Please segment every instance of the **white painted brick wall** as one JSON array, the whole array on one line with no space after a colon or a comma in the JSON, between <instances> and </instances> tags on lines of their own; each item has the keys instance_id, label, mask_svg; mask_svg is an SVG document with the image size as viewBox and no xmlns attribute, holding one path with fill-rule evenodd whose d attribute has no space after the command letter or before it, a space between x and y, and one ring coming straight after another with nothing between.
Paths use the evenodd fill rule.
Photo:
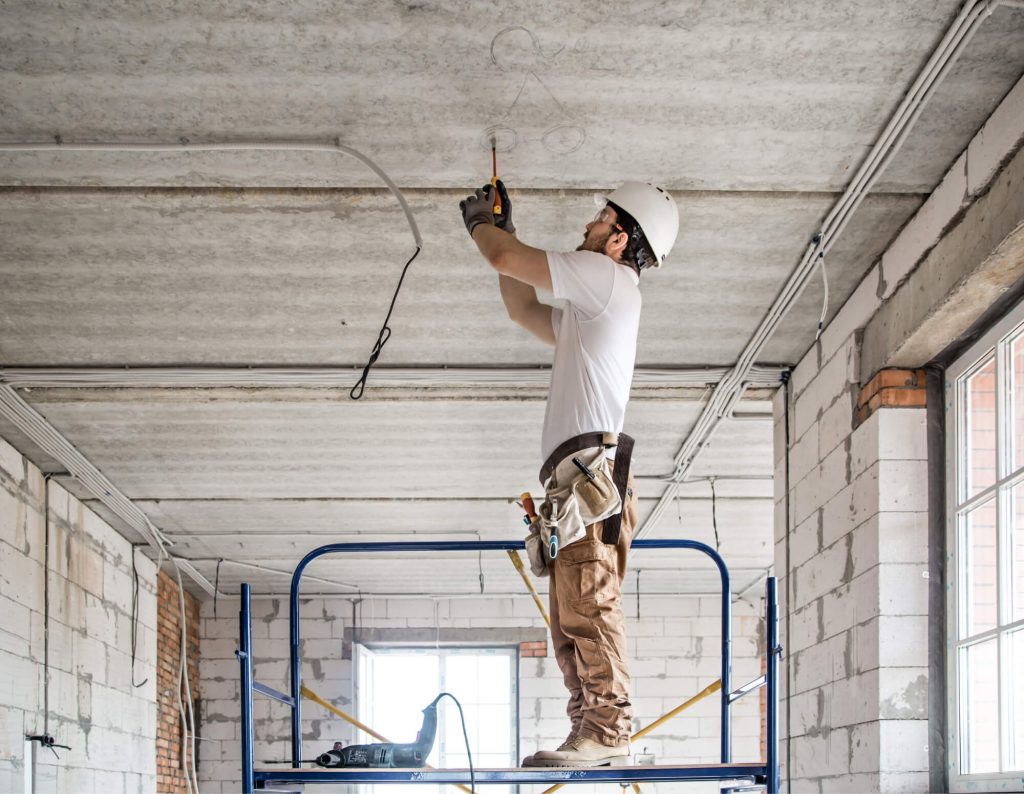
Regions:
<instances>
[{"instance_id":1,"label":"white painted brick wall","mask_svg":"<svg viewBox=\"0 0 1024 794\"><path fill-rule=\"evenodd\" d=\"M627 633L631 650L632 697L636 730L650 723L719 678L720 603L717 598L651 594L641 598L641 617L637 620L635 600L627 597ZM206 791L235 791L240 772L238 663L235 658L237 602L221 599L216 620L209 600L202 605L200 674L203 691L204 744L200 774ZM508 628L510 641L518 642L522 636L514 627L542 628L544 624L527 593L516 599L443 599L437 602L405 599L365 600L360 609L360 628L435 627L435 612L442 630L471 624L482 629ZM342 658L344 629L351 624L351 601L314 599L303 604L303 679L313 690L353 715L357 712L352 661ZM520 659L520 755L561 743L568 731L565 690L554 656ZM635 749L656 753L660 760L696 763L716 761L719 753L719 700L713 695L639 742ZM255 638L256 679L287 692L287 601L255 600L253 625L265 628L262 638ZM735 687L761 676L761 603L736 602L733 611L733 679ZM290 756L288 709L258 696L254 704L257 758L284 760ZM757 695L748 696L734 705L734 759L755 761L760 755L760 715ZM353 733L344 721L326 718L322 707L307 701L304 705L304 753L308 758L335 740L354 741ZM331 639L317 637L316 623L331 624Z\"/></svg>"},{"instance_id":2,"label":"white painted brick wall","mask_svg":"<svg viewBox=\"0 0 1024 794\"><path fill-rule=\"evenodd\" d=\"M36 747L35 792L150 792L156 789L155 762L155 677L156 634L155 565L139 554L139 644L135 668L136 680L149 679L143 688L132 687L130 667L131 545L55 482L50 481L50 519L49 722L44 725L44 566L44 476L8 444L0 438L0 670L0 792L21 792L24 780L23 735L48 729L58 743L72 745L58 760Z\"/></svg>"}]
</instances>

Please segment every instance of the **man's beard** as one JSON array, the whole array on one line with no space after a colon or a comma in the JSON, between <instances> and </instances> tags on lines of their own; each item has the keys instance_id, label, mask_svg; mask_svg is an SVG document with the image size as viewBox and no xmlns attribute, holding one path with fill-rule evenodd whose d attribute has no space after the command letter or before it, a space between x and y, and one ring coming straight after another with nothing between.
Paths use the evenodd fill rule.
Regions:
<instances>
[{"instance_id":1,"label":"man's beard","mask_svg":"<svg viewBox=\"0 0 1024 794\"><path fill-rule=\"evenodd\" d=\"M595 237L587 236L581 244L574 250L581 251L590 251L604 254L606 246L612 235L613 231L610 227L609 229L603 236Z\"/></svg>"}]
</instances>

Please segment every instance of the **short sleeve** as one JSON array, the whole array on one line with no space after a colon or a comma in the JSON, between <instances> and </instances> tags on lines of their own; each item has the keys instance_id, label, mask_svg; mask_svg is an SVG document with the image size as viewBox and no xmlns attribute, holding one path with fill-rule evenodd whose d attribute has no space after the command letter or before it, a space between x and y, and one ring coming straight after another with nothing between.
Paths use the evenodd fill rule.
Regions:
<instances>
[{"instance_id":1,"label":"short sleeve","mask_svg":"<svg viewBox=\"0 0 1024 794\"><path fill-rule=\"evenodd\" d=\"M554 297L567 302L586 319L592 319L604 311L612 295L615 284L615 262L604 254L588 251L564 252L546 252Z\"/></svg>"}]
</instances>

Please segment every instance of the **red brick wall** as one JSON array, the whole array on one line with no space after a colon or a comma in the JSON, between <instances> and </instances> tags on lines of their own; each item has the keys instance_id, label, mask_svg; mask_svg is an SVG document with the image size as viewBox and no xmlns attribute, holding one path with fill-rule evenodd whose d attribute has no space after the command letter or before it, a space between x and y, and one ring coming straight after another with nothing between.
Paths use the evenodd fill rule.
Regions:
<instances>
[{"instance_id":1,"label":"red brick wall","mask_svg":"<svg viewBox=\"0 0 1024 794\"><path fill-rule=\"evenodd\" d=\"M182 726L178 706L177 689L181 638L179 593L176 581L160 571L158 585L157 628L157 738L156 743L157 791L161 793L185 794L187 788L184 773L181 768L181 757L189 751L182 747ZM199 712L199 602L186 591L185 602L190 687L197 719Z\"/></svg>"},{"instance_id":2,"label":"red brick wall","mask_svg":"<svg viewBox=\"0 0 1024 794\"><path fill-rule=\"evenodd\" d=\"M881 407L916 408L925 407L927 402L927 377L924 370L882 369L860 391L856 415L857 424L862 423Z\"/></svg>"},{"instance_id":3,"label":"red brick wall","mask_svg":"<svg viewBox=\"0 0 1024 794\"><path fill-rule=\"evenodd\" d=\"M537 641L535 642L524 642L520 643L519 648L521 657L547 657L547 641Z\"/></svg>"}]
</instances>

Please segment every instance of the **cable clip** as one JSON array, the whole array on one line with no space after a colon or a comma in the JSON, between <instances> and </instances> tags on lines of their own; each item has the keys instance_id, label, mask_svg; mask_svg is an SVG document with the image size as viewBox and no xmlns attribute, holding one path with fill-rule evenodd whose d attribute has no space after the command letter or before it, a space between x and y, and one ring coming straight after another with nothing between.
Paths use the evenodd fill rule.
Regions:
<instances>
[{"instance_id":1,"label":"cable clip","mask_svg":"<svg viewBox=\"0 0 1024 794\"><path fill-rule=\"evenodd\" d=\"M38 741L42 747L45 747L49 749L53 752L55 757L59 758L55 748L65 749L69 750L73 749L69 746L56 743L54 738L52 735L44 734L38 735L26 735L26 739L30 741Z\"/></svg>"}]
</instances>

